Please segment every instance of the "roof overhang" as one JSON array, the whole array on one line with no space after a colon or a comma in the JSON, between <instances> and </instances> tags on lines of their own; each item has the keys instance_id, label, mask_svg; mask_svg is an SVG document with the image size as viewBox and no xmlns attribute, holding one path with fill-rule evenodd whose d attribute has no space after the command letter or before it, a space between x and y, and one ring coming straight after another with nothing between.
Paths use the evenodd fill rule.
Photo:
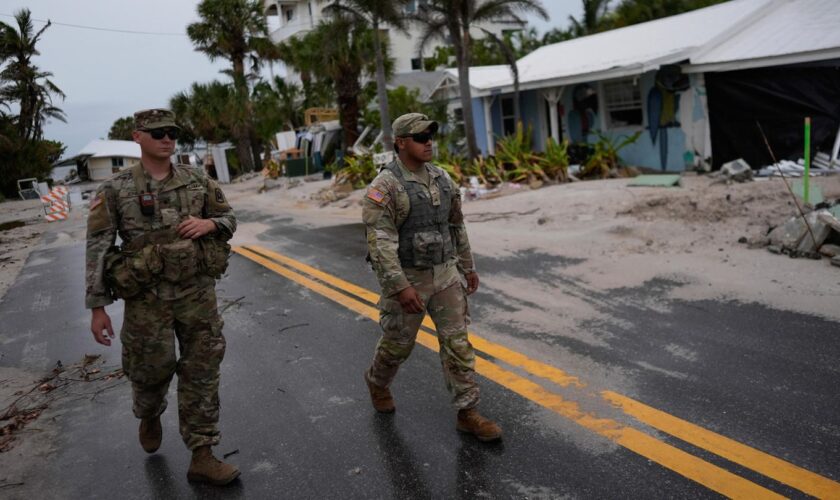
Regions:
<instances>
[{"instance_id":1,"label":"roof overhang","mask_svg":"<svg viewBox=\"0 0 840 500\"><path fill-rule=\"evenodd\" d=\"M820 61L840 58L840 47L786 55L732 61L689 64L683 67L683 72L688 73L721 72L776 66L781 66Z\"/></svg>"},{"instance_id":2,"label":"roof overhang","mask_svg":"<svg viewBox=\"0 0 840 500\"><path fill-rule=\"evenodd\" d=\"M589 82L617 79L641 75L650 71L658 70L662 65L677 64L685 61L687 51L680 52L649 61L643 62L591 72L546 79L521 82L519 90L524 91L572 85ZM515 91L513 83L482 89L472 88L472 97L485 97L494 95L511 93Z\"/></svg>"}]
</instances>

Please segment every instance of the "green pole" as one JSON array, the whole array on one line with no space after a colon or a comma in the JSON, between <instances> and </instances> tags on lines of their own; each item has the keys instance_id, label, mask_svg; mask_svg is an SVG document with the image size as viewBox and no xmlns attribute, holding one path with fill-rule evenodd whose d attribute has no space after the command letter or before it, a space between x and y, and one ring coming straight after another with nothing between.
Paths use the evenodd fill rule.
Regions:
<instances>
[{"instance_id":1,"label":"green pole","mask_svg":"<svg viewBox=\"0 0 840 500\"><path fill-rule=\"evenodd\" d=\"M805 133L804 156L804 167L803 190L803 198L805 203L809 203L809 183L810 175L809 177L810 165L810 147L811 125L811 117L805 117Z\"/></svg>"}]
</instances>

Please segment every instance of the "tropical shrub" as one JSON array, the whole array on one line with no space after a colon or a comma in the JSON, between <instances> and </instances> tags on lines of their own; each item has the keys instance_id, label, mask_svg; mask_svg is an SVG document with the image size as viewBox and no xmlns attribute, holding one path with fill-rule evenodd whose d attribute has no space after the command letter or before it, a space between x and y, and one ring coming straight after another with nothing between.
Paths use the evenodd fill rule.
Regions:
<instances>
[{"instance_id":1,"label":"tropical shrub","mask_svg":"<svg viewBox=\"0 0 840 500\"><path fill-rule=\"evenodd\" d=\"M376 176L378 172L373 160L372 155L363 155L359 156L346 156L343 161L344 166L336 171L334 184L338 185L343 184L349 184L355 189L361 189L368 185Z\"/></svg>"},{"instance_id":2,"label":"tropical shrub","mask_svg":"<svg viewBox=\"0 0 840 500\"><path fill-rule=\"evenodd\" d=\"M533 131L529 125L527 132L520 121L517 125L515 133L500 139L496 147L495 161L502 170L501 174L504 179L511 182L528 182L537 177L548 181L547 176L540 166L538 155L533 152L531 139Z\"/></svg>"},{"instance_id":3,"label":"tropical shrub","mask_svg":"<svg viewBox=\"0 0 840 500\"><path fill-rule=\"evenodd\" d=\"M568 179L568 173L569 159L568 148L569 144L567 140L564 140L559 144L555 142L553 138L549 138L544 153L539 158L539 162L542 169L549 178L556 182L566 182Z\"/></svg>"},{"instance_id":4,"label":"tropical shrub","mask_svg":"<svg viewBox=\"0 0 840 500\"><path fill-rule=\"evenodd\" d=\"M438 148L438 153L437 158L432 162L437 166L445 170L458 185L463 185L468 181L463 171L463 166L466 160L462 157L451 152L448 146L444 143L439 143Z\"/></svg>"},{"instance_id":5,"label":"tropical shrub","mask_svg":"<svg viewBox=\"0 0 840 500\"><path fill-rule=\"evenodd\" d=\"M622 149L627 146L636 142L642 133L642 131L637 132L629 136L620 136L616 138L611 138L596 130L595 133L598 137L598 141L593 145L594 149L593 153L582 167L580 175L584 178L606 178L622 163L618 153Z\"/></svg>"}]
</instances>

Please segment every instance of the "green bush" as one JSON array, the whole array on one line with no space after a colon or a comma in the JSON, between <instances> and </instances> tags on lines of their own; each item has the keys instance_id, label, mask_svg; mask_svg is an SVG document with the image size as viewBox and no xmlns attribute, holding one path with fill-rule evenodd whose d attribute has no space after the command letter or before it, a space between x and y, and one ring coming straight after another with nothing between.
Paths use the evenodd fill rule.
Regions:
<instances>
[{"instance_id":1,"label":"green bush","mask_svg":"<svg viewBox=\"0 0 840 500\"><path fill-rule=\"evenodd\" d=\"M553 138L549 138L546 146L546 150L539 159L542 169L549 178L556 182L566 182L568 178L569 155L568 154L568 141L564 140L558 145Z\"/></svg>"},{"instance_id":2,"label":"green bush","mask_svg":"<svg viewBox=\"0 0 840 500\"><path fill-rule=\"evenodd\" d=\"M620 136L613 139L599 131L594 131L599 140L594 144L594 152L585 163L581 171L582 178L605 178L609 176L611 172L621 164L621 160L618 153L622 149L627 146L636 142L641 135L642 131L637 132L629 136Z\"/></svg>"},{"instance_id":3,"label":"green bush","mask_svg":"<svg viewBox=\"0 0 840 500\"><path fill-rule=\"evenodd\" d=\"M372 155L364 155L360 156L346 156L344 159L344 166L335 173L335 184L350 184L355 189L361 189L370 184L376 176L378 172L373 160Z\"/></svg>"}]
</instances>

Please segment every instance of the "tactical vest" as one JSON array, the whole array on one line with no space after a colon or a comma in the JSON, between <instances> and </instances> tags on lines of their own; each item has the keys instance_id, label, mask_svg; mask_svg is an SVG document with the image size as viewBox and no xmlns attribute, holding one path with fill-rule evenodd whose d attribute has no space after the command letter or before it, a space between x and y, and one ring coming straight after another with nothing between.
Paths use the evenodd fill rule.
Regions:
<instances>
[{"instance_id":1,"label":"tactical vest","mask_svg":"<svg viewBox=\"0 0 840 500\"><path fill-rule=\"evenodd\" d=\"M436 177L430 176L430 182L436 183L440 193L440 204L436 207L421 183L407 181L400 166L395 162L385 167L393 173L404 188L409 198L409 214L399 229L399 243L398 254L402 267L424 269L445 262L455 255L455 251L450 230L449 221L451 206L451 186L443 174Z\"/></svg>"},{"instance_id":2,"label":"tactical vest","mask_svg":"<svg viewBox=\"0 0 840 500\"><path fill-rule=\"evenodd\" d=\"M144 290L154 287L162 280L172 283L184 283L201 273L217 278L226 270L230 248L228 244L210 236L203 237L197 240L184 239L179 236L175 227L154 230L152 220L161 218L157 196L154 205L154 215L142 215L143 234L132 239L106 255L105 270L106 281L111 289L114 296L118 298L132 298ZM150 190L140 163L131 169L137 195ZM182 221L191 215L202 215L190 213L191 204L185 189L180 189L179 213Z\"/></svg>"}]
</instances>

